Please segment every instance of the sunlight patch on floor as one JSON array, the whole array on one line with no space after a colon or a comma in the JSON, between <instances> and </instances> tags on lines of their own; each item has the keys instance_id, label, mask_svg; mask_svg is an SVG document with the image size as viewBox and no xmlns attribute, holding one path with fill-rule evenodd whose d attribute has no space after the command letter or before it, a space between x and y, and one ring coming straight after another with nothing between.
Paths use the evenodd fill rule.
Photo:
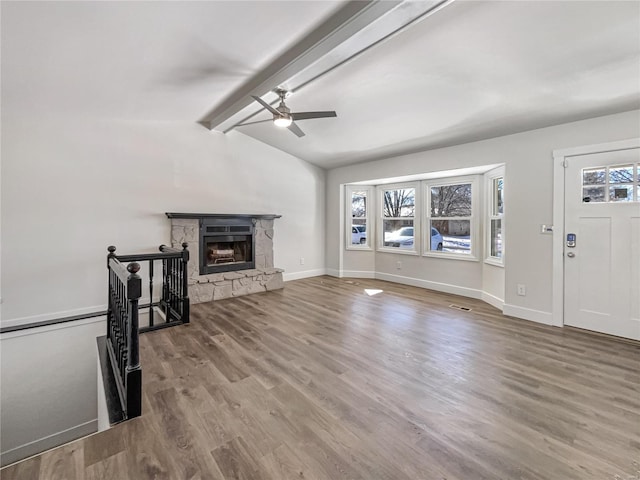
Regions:
<instances>
[{"instance_id":1,"label":"sunlight patch on floor","mask_svg":"<svg viewBox=\"0 0 640 480\"><path fill-rule=\"evenodd\" d=\"M364 289L365 293L370 296L374 296L375 295L383 292L383 290L379 289Z\"/></svg>"}]
</instances>

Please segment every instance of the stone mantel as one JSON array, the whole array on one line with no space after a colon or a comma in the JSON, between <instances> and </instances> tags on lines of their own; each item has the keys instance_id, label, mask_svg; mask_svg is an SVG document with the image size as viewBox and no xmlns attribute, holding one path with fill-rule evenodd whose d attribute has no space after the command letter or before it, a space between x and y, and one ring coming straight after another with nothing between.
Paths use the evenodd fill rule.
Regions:
<instances>
[{"instance_id":1,"label":"stone mantel","mask_svg":"<svg viewBox=\"0 0 640 480\"><path fill-rule=\"evenodd\" d=\"M222 214L200 213L188 213L170 212L166 212L166 216L169 218L186 219L218 218L251 218L260 219L271 220L282 217L282 215L272 214Z\"/></svg>"}]
</instances>

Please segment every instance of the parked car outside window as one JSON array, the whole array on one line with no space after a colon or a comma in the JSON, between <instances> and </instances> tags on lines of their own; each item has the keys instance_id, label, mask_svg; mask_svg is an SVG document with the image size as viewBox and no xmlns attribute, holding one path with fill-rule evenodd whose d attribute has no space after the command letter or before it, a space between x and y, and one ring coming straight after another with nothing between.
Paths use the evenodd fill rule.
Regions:
<instances>
[{"instance_id":1,"label":"parked car outside window","mask_svg":"<svg viewBox=\"0 0 640 480\"><path fill-rule=\"evenodd\" d=\"M385 234L384 246L397 247L395 248L413 249L414 241L414 227L403 227L395 231L391 232Z\"/></svg>"},{"instance_id":2,"label":"parked car outside window","mask_svg":"<svg viewBox=\"0 0 640 480\"><path fill-rule=\"evenodd\" d=\"M414 227L403 227L398 230L386 234L384 244L384 246L388 246L405 249L413 249L414 241ZM430 250L443 251L443 238L439 231L435 228L431 228L431 237Z\"/></svg>"},{"instance_id":3,"label":"parked car outside window","mask_svg":"<svg viewBox=\"0 0 640 480\"><path fill-rule=\"evenodd\" d=\"M352 244L366 244L366 225L352 225Z\"/></svg>"},{"instance_id":4,"label":"parked car outside window","mask_svg":"<svg viewBox=\"0 0 640 480\"><path fill-rule=\"evenodd\" d=\"M430 248L431 250L442 251L443 249L443 238L439 231L435 228L431 227L431 244Z\"/></svg>"}]
</instances>

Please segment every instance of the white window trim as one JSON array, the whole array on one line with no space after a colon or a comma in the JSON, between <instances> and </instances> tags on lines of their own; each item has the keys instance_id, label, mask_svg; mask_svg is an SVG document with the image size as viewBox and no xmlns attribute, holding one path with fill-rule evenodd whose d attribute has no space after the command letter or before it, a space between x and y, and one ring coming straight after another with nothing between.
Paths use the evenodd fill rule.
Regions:
<instances>
[{"instance_id":1,"label":"white window trim","mask_svg":"<svg viewBox=\"0 0 640 480\"><path fill-rule=\"evenodd\" d=\"M345 190L345 246L346 250L361 251L373 251L373 240L372 238L374 230L374 216L370 213L375 207L374 186L346 185ZM351 201L353 192L359 192L365 190L367 197L367 205L365 219L366 229L367 235L365 244L352 244L351 230L352 226L352 205Z\"/></svg>"},{"instance_id":2,"label":"white window trim","mask_svg":"<svg viewBox=\"0 0 640 480\"><path fill-rule=\"evenodd\" d=\"M504 182L505 176L505 167L502 166L485 173L485 201L486 199L485 208L485 254L484 263L504 268L505 248L505 240L506 234L505 223L506 205L503 205L503 214L494 216L493 213L493 181L498 178L502 177ZM502 241L502 258L491 256L491 219L501 219ZM503 196L504 194L504 185L503 187ZM504 195L503 200L504 203Z\"/></svg>"},{"instance_id":3,"label":"white window trim","mask_svg":"<svg viewBox=\"0 0 640 480\"><path fill-rule=\"evenodd\" d=\"M409 182L411 183L387 184L377 186L377 212L376 216L377 224L377 238L376 249L380 252L419 256L421 242L420 215L421 195L420 182ZM414 236L414 250L407 250L394 247L384 247L384 240L384 191L391 190L408 189L413 188L415 192L414 204L415 203L413 220ZM403 217L402 218L408 219L411 217Z\"/></svg>"},{"instance_id":4,"label":"white window trim","mask_svg":"<svg viewBox=\"0 0 640 480\"><path fill-rule=\"evenodd\" d=\"M480 175L467 175L469 176L448 177L444 177L436 179L423 181L423 190L425 211L424 216L424 230L431 226L429 214L430 210L430 188L433 186L440 186L455 185L465 183L470 183L472 190L472 207L470 221L470 228L471 250L469 254L464 254L435 251L430 250L426 244L421 245L423 251L422 256L446 259L478 262L480 259L478 255L480 239L481 239L480 230L481 226L478 220L480 207L480 183L479 181ZM428 237L425 230L423 234L424 239L431 239L430 230Z\"/></svg>"}]
</instances>

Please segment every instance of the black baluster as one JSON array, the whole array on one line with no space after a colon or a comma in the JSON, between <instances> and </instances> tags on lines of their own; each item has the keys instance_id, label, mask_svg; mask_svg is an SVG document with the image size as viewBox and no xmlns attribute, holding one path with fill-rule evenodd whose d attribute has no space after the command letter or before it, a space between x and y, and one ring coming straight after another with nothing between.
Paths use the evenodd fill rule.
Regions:
<instances>
[{"instance_id":1,"label":"black baluster","mask_svg":"<svg viewBox=\"0 0 640 480\"><path fill-rule=\"evenodd\" d=\"M177 311L176 292L176 258L171 258L171 289L170 287L171 294L172 308L174 312Z\"/></svg>"},{"instance_id":2,"label":"black baluster","mask_svg":"<svg viewBox=\"0 0 640 480\"><path fill-rule=\"evenodd\" d=\"M181 306L181 319L183 323L189 323L190 307L189 303L188 286L188 263L190 256L188 249L188 243L182 243L183 250L182 255L182 265L181 271L183 286L182 285Z\"/></svg>"},{"instance_id":3,"label":"black baluster","mask_svg":"<svg viewBox=\"0 0 640 480\"><path fill-rule=\"evenodd\" d=\"M162 258L162 266L163 270L162 277L163 281L162 290L162 295L161 304L164 311L166 317L168 313L167 310L167 296L168 298L167 289L167 260ZM162 249L162 245L160 248Z\"/></svg>"},{"instance_id":4,"label":"black baluster","mask_svg":"<svg viewBox=\"0 0 640 480\"><path fill-rule=\"evenodd\" d=\"M149 318L149 325L151 328L154 324L153 297L153 286L154 264L154 259L149 260L149 289L150 295Z\"/></svg>"}]
</instances>

